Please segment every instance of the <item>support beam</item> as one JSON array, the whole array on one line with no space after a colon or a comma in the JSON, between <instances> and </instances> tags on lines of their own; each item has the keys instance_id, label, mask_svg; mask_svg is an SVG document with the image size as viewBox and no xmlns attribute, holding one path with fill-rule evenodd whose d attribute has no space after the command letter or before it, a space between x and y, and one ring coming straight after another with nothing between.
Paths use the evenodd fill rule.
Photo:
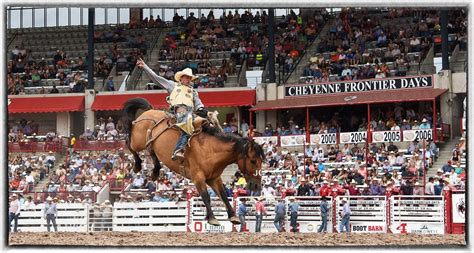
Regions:
<instances>
[{"instance_id":1,"label":"support beam","mask_svg":"<svg viewBox=\"0 0 474 253\"><path fill-rule=\"evenodd\" d=\"M275 83L276 79L275 70L275 49L274 44L275 36L274 31L275 25L274 14L275 10L273 8L269 8L268 11L269 11L268 16L268 40L269 38L268 47L268 51L267 55L268 59L268 74L269 82L271 83ZM266 79L261 81L266 82Z\"/></svg>"},{"instance_id":2,"label":"support beam","mask_svg":"<svg viewBox=\"0 0 474 253\"><path fill-rule=\"evenodd\" d=\"M448 35L448 27L447 29L448 23L448 11L443 9L440 13L441 29L442 49L442 70L449 70L449 54Z\"/></svg>"},{"instance_id":3,"label":"support beam","mask_svg":"<svg viewBox=\"0 0 474 253\"><path fill-rule=\"evenodd\" d=\"M366 155L365 153L366 166L369 164L367 164L369 152L369 142L371 139L371 133L370 129L371 125L370 126L371 116L371 111L370 104L367 104L367 130L366 147Z\"/></svg>"},{"instance_id":4,"label":"support beam","mask_svg":"<svg viewBox=\"0 0 474 253\"><path fill-rule=\"evenodd\" d=\"M87 88L90 89L94 89L94 36L95 14L95 9L93 8L89 8L88 11L88 81Z\"/></svg>"},{"instance_id":5,"label":"support beam","mask_svg":"<svg viewBox=\"0 0 474 253\"><path fill-rule=\"evenodd\" d=\"M437 116L436 109L437 111L436 104L436 97L433 101L432 112L433 110L433 120L432 124L433 134L433 142L437 143L436 142L438 141L437 134L437 128L436 124L437 120ZM443 127L441 126L440 126L441 128Z\"/></svg>"}]
</instances>

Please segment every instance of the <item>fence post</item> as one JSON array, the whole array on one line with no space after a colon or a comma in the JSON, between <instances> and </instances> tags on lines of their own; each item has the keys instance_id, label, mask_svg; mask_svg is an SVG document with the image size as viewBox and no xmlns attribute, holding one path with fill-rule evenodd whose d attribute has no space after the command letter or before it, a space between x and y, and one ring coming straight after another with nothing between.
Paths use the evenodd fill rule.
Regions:
<instances>
[{"instance_id":1,"label":"fence post","mask_svg":"<svg viewBox=\"0 0 474 253\"><path fill-rule=\"evenodd\" d=\"M445 186L443 189L444 197L444 211L445 215L444 219L445 223L445 233L451 234L452 232L452 192L449 186Z\"/></svg>"},{"instance_id":2,"label":"fence post","mask_svg":"<svg viewBox=\"0 0 474 253\"><path fill-rule=\"evenodd\" d=\"M392 233L391 228L391 204L392 206L391 199L391 188L387 188L386 191L386 221L387 231L388 233Z\"/></svg>"},{"instance_id":3,"label":"fence post","mask_svg":"<svg viewBox=\"0 0 474 253\"><path fill-rule=\"evenodd\" d=\"M187 223L186 228L187 226L187 232L191 232L190 225L191 227L191 195L192 191L191 190L187 190L186 192L187 196Z\"/></svg>"},{"instance_id":4,"label":"fence post","mask_svg":"<svg viewBox=\"0 0 474 253\"><path fill-rule=\"evenodd\" d=\"M333 229L333 233L337 232L337 212L338 206L336 205L337 189L333 189L332 194L332 212L333 216L332 221Z\"/></svg>"}]
</instances>

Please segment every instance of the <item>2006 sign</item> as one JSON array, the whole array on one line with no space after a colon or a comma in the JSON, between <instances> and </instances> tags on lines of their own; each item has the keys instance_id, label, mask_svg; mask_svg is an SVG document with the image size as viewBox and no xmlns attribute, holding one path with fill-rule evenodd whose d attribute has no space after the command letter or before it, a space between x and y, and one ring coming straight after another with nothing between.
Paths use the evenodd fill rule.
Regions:
<instances>
[{"instance_id":1,"label":"2006 sign","mask_svg":"<svg viewBox=\"0 0 474 253\"><path fill-rule=\"evenodd\" d=\"M415 139L416 141L423 140L432 140L432 131L430 130L417 130L415 133Z\"/></svg>"}]
</instances>

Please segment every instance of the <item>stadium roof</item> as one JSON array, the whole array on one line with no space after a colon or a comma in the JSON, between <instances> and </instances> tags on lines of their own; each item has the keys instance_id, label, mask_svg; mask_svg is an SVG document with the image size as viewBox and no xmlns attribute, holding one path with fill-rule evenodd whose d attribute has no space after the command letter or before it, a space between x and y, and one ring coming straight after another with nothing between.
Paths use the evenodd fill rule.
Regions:
<instances>
[{"instance_id":1,"label":"stadium roof","mask_svg":"<svg viewBox=\"0 0 474 253\"><path fill-rule=\"evenodd\" d=\"M111 95L105 94L96 96L91 109L95 111L110 110L122 110L123 104L129 99L139 97L146 99L152 104L155 109L169 108L165 98L169 95L165 92L153 93L148 93L116 94ZM206 108L207 107L223 107L246 106L253 106L256 102L256 92L252 89L247 89L243 90L221 91L204 92L200 91L199 95Z\"/></svg>"},{"instance_id":2,"label":"stadium roof","mask_svg":"<svg viewBox=\"0 0 474 253\"><path fill-rule=\"evenodd\" d=\"M74 96L42 96L41 97L33 96L16 97L8 96L8 113L42 113L59 112L63 112L84 111L85 103L85 99L84 95Z\"/></svg>"},{"instance_id":3,"label":"stadium roof","mask_svg":"<svg viewBox=\"0 0 474 253\"><path fill-rule=\"evenodd\" d=\"M347 93L343 93L332 95L314 95L302 97L294 97L275 100L258 102L255 107L251 108L250 111L283 109L312 107L339 106L365 104L376 104L402 102L429 101L434 99L439 96L448 91L448 89L420 88L415 89L399 90L390 90L370 92Z\"/></svg>"}]
</instances>

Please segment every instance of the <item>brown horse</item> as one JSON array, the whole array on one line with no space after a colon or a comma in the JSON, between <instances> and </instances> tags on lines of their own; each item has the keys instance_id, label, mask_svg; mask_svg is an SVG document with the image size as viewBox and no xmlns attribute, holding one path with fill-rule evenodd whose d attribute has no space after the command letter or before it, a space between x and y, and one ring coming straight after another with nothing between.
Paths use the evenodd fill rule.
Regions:
<instances>
[{"instance_id":1,"label":"brown horse","mask_svg":"<svg viewBox=\"0 0 474 253\"><path fill-rule=\"evenodd\" d=\"M202 127L198 127L198 132L192 136L185 150L185 161L173 161L171 157L179 136L179 130L174 126L169 115L163 111L154 110L147 100L140 98L136 98L126 101L123 110L125 114L123 118L128 136L127 144L130 151L135 157L135 173L141 170L141 160L138 153L146 148L147 135L157 138L150 144L149 151L154 163L153 178L157 176L161 167L160 161L172 170L191 180L195 185L202 198L207 210L206 217L210 225L220 225L215 217L211 208L210 197L208 193L206 184L212 188L225 204L229 219L233 224L241 224L229 202L226 193L221 177L222 173L227 166L233 163L237 163L247 182L258 190L261 190L261 178L259 174L263 160L265 159L262 147L253 141L231 134L224 134L217 128L204 123Z\"/></svg>"}]
</instances>

